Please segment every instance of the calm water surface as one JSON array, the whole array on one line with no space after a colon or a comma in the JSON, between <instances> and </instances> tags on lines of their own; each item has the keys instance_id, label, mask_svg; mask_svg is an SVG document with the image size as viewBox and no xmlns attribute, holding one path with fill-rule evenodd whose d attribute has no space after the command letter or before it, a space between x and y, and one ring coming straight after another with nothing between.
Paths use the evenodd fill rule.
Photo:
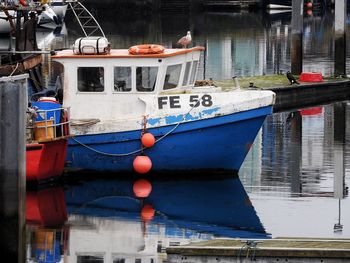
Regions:
<instances>
[{"instance_id":1,"label":"calm water surface","mask_svg":"<svg viewBox=\"0 0 350 263\"><path fill-rule=\"evenodd\" d=\"M140 200L132 190L137 179L89 180L79 180L62 185L27 193L27 202L39 203L43 215L39 221L33 211L33 222L28 224L28 260L47 262L112 262L163 262L165 247L218 237L243 238L303 237L350 238L350 203L348 195L348 187L350 183L349 165L350 117L350 102L339 102L307 109L276 113L267 118L250 151L238 175L229 174L226 178L207 178L199 180L188 175L181 175L181 178L147 178L153 187L148 197ZM204 14L192 17L182 14L151 16L134 15L132 19L124 15L114 16L108 12L103 15L96 10L100 22L114 47L125 48L138 43L153 42L171 46L189 29L193 31L194 43L208 48L203 56L199 78L228 79L235 75L240 76L270 74L290 70L290 14L264 15L255 13L233 14ZM306 16L304 24L304 71L320 71L325 75L333 75L333 15L329 12L320 16ZM40 29L40 45L58 48L69 47L80 34L79 29L72 23L67 22L65 28L56 31ZM47 228L36 226L44 222L60 226ZM49 83L52 69L46 66L45 74ZM343 225L342 231L334 231L335 224Z\"/></svg>"}]
</instances>

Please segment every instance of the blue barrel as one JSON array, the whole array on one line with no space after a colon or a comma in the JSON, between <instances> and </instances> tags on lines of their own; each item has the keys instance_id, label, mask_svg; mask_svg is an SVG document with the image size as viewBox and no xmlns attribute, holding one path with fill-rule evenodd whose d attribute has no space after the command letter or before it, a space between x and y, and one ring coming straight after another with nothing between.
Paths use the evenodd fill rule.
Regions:
<instances>
[{"instance_id":1,"label":"blue barrel","mask_svg":"<svg viewBox=\"0 0 350 263\"><path fill-rule=\"evenodd\" d=\"M61 105L56 101L47 99L43 99L36 102L33 102L32 105L33 106L37 107L39 109L38 114L36 121L41 121L45 120L45 112L39 110L43 110L47 111L46 114L46 120L54 120L54 124L58 124L60 123L61 113Z\"/></svg>"}]
</instances>

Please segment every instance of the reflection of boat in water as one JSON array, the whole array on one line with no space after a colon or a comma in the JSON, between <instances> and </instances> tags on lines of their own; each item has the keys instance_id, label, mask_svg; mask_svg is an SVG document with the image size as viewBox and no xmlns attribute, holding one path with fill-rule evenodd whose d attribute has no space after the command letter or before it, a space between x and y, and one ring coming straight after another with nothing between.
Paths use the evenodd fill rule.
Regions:
<instances>
[{"instance_id":1,"label":"reflection of boat in water","mask_svg":"<svg viewBox=\"0 0 350 263\"><path fill-rule=\"evenodd\" d=\"M70 247L71 261L75 255L90 255L103 254L107 262L111 262L116 258L124 258L153 257L165 247L170 245L183 244L193 241L205 240L217 237L244 238L269 238L266 233L239 179L203 180L199 181L191 180L152 180L152 190L149 196L142 201L135 197L133 190L133 182L126 180L89 181L81 184L68 186L65 195L66 203L69 214L70 236Z\"/></svg>"},{"instance_id":2,"label":"reflection of boat in water","mask_svg":"<svg viewBox=\"0 0 350 263\"><path fill-rule=\"evenodd\" d=\"M67 211L64 196L64 192L62 187L50 187L48 188L40 189L36 191L26 191L26 220L27 224L34 225L49 227L59 226L64 224L67 219Z\"/></svg>"},{"instance_id":3,"label":"reflection of boat in water","mask_svg":"<svg viewBox=\"0 0 350 263\"><path fill-rule=\"evenodd\" d=\"M69 143L68 161L67 170L75 170L79 169L114 172L133 172L133 160L142 152L150 157L152 164L152 171L159 172L187 170L196 171L238 171L252 143L266 116L271 113L274 102L274 93L266 90L224 90L211 84L195 85L195 81L201 53L204 48L198 47L179 49L165 49L158 45L150 45L152 49L148 51L136 46L137 52L151 52L147 54L133 54L133 50L103 50L103 39L97 37L77 40L75 50L60 50L51 58L64 66L64 92L63 105L71 107L72 131L75 136ZM157 141L153 148L141 149L140 137L146 130L154 135ZM85 55L75 53L79 50L84 52L90 49L96 51Z\"/></svg>"},{"instance_id":4,"label":"reflection of boat in water","mask_svg":"<svg viewBox=\"0 0 350 263\"><path fill-rule=\"evenodd\" d=\"M318 115L322 113L323 111L323 107L311 107L313 108L300 109L299 111L302 116Z\"/></svg>"},{"instance_id":5,"label":"reflection of boat in water","mask_svg":"<svg viewBox=\"0 0 350 263\"><path fill-rule=\"evenodd\" d=\"M64 196L63 187L56 187L41 189L34 191L26 191L26 202L27 246L27 258L28 262L40 262L44 263L55 262L61 262L62 255L67 249L68 244L69 228L63 224L67 221L67 213Z\"/></svg>"}]
</instances>

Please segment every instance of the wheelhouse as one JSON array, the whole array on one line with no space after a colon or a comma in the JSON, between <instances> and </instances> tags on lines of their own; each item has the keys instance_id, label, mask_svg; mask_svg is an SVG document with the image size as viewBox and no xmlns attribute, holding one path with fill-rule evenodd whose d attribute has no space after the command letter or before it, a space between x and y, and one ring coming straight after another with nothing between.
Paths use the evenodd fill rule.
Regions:
<instances>
[{"instance_id":1,"label":"wheelhouse","mask_svg":"<svg viewBox=\"0 0 350 263\"><path fill-rule=\"evenodd\" d=\"M142 96L159 94L171 92L180 92L193 87L195 82L200 56L200 52L205 48L199 47L187 49L166 49L162 54L136 55L130 55L127 50L111 50L110 53L102 55L76 55L70 50L59 51L51 58L64 66L64 105L75 105L72 108L72 118L84 118L84 112L88 110L84 105L95 106L100 109L109 109L113 108L118 112L130 117L130 113L131 115L143 113L145 107L139 104ZM105 115L105 119L116 119L107 113ZM101 110L96 116L101 117ZM89 117L93 115L89 109Z\"/></svg>"},{"instance_id":2,"label":"wheelhouse","mask_svg":"<svg viewBox=\"0 0 350 263\"><path fill-rule=\"evenodd\" d=\"M105 55L75 55L70 50L58 52L52 59L63 64L65 68L64 76L70 80L70 85L74 85L76 93L147 93L151 92L158 93L164 91L175 89L185 89L194 86L199 62L201 47L195 47L187 50L177 49L171 49L162 54L142 55L129 55L126 50L113 51L109 54Z\"/></svg>"}]
</instances>

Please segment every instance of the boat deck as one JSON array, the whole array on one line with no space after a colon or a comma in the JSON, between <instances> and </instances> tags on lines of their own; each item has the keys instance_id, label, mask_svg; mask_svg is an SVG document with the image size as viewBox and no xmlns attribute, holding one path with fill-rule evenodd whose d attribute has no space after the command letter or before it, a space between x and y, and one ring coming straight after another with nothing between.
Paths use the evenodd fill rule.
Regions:
<instances>
[{"instance_id":1,"label":"boat deck","mask_svg":"<svg viewBox=\"0 0 350 263\"><path fill-rule=\"evenodd\" d=\"M88 59L95 58L162 58L171 57L192 52L195 51L203 51L205 47L197 46L192 48L165 49L164 52L155 54L151 54L135 55L129 53L128 49L114 49L110 50L110 53L104 54L99 54L83 55L75 54L72 49L63 50L61 51L57 51L55 55L51 57L54 59L67 58L84 58Z\"/></svg>"}]
</instances>

